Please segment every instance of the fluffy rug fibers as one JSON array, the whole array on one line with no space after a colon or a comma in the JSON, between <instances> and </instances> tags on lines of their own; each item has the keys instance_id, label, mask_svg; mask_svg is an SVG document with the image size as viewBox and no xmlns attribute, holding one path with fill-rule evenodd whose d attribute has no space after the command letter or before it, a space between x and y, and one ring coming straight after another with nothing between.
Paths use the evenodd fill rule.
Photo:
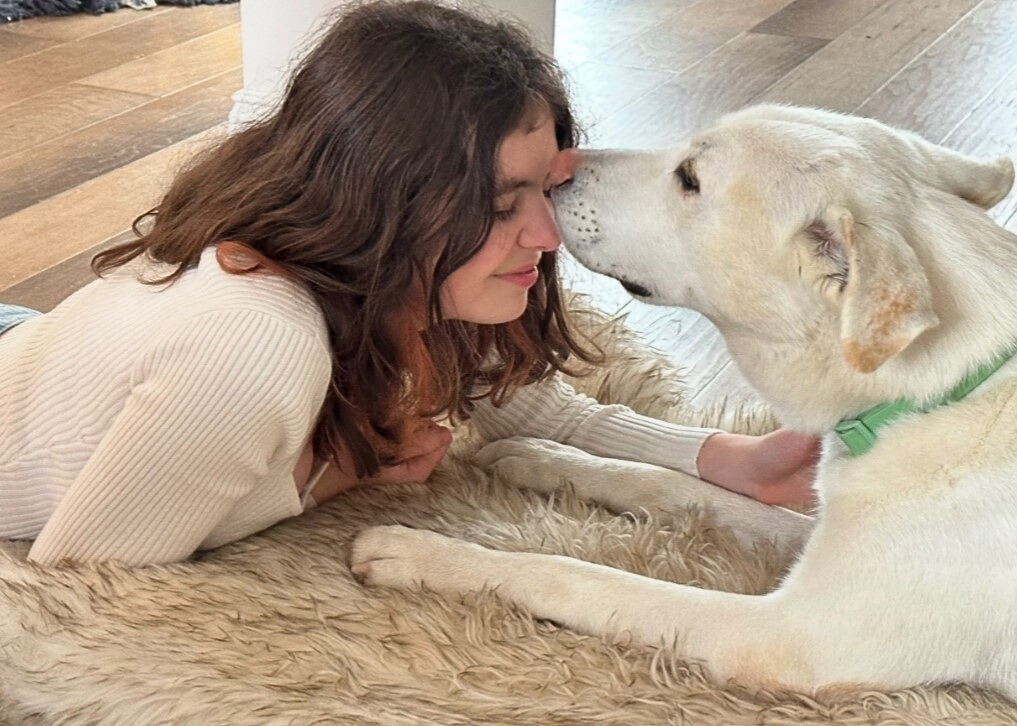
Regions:
<instances>
[{"instance_id":1,"label":"fluffy rug fibers","mask_svg":"<svg viewBox=\"0 0 1017 726\"><path fill-rule=\"evenodd\" d=\"M349 544L357 530L389 522L431 529L496 548L566 554L661 578L714 589L758 593L773 587L784 565L765 544L751 552L739 551L730 533L713 528L708 518L692 511L673 524L616 516L563 492L550 498L493 481L468 458L479 444L467 431L429 483L353 492L258 535L178 565L129 569L113 566L43 568L25 563L25 543L0 543L0 705L9 724L355 724L392 726L430 724L867 724L1017 724L1017 709L996 696L962 685L891 692L841 691L819 694L751 692L735 683L715 684L679 653L581 635L535 620L484 592L455 602L427 592L406 593L361 587L348 571ZM773 425L764 412L729 406L727 411L692 412L685 404L678 370L621 332L617 323L593 324L596 336L611 341L611 365L580 381L580 386L606 401L623 401L659 417L759 431Z\"/></svg>"}]
</instances>

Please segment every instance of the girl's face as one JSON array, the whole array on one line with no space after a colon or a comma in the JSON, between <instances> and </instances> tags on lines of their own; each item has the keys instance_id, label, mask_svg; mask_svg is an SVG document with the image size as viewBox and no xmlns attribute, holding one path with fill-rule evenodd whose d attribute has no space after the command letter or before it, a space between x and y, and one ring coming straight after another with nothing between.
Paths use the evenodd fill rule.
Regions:
<instances>
[{"instance_id":1,"label":"girl's face","mask_svg":"<svg viewBox=\"0 0 1017 726\"><path fill-rule=\"evenodd\" d=\"M504 138L498 151L498 175L496 181L495 220L490 234L479 251L465 263L451 273L441 286L439 293L443 317L484 324L504 323L520 317L525 310L529 290L538 280L537 265L543 253L556 251L561 241L549 195L550 190L570 177L572 153L558 151L552 118L547 112L538 116L536 125L525 125Z\"/></svg>"}]
</instances>

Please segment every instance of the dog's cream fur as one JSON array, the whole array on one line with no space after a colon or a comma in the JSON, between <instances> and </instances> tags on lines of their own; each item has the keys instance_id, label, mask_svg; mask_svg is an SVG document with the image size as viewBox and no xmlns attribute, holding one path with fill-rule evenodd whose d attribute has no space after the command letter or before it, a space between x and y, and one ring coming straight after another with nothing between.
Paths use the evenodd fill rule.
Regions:
<instances>
[{"instance_id":1,"label":"dog's cream fur","mask_svg":"<svg viewBox=\"0 0 1017 726\"><path fill-rule=\"evenodd\" d=\"M1014 178L1010 161L979 162L869 120L804 109L765 106L734 113L681 149L662 152L585 152L572 184L556 196L567 247L587 266L617 277L651 303L693 307L717 324L740 368L792 427L819 432L880 402L906 398L919 403L935 400L971 371L1017 343L1017 237L999 228L982 212L1006 195ZM678 489L670 472L641 464L599 460L558 444L521 439L492 443L480 455L506 477L529 486L569 479L579 493L621 510L678 508L704 502L746 536L766 536L801 554L779 588L764 596L738 595L667 583L563 557L494 551L426 532L388 526L365 531L355 544L353 564L370 584L408 587L417 584L452 593L489 587L538 616L593 634L627 633L639 641L673 647L705 664L715 677L758 686L812 690L825 686L870 684L888 688L957 679L991 687L1017 700L1017 365L1015 358L961 402L901 418L885 428L871 452L852 458L837 439L827 435L816 484L822 508L810 535L811 520L712 488Z\"/></svg>"}]
</instances>

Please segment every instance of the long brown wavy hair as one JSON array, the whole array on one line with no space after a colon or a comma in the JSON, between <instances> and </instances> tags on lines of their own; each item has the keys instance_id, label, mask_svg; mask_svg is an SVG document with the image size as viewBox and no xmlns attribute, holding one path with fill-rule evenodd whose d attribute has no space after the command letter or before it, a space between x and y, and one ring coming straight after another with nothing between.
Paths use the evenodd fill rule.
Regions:
<instances>
[{"instance_id":1,"label":"long brown wavy hair","mask_svg":"<svg viewBox=\"0 0 1017 726\"><path fill-rule=\"evenodd\" d=\"M348 451L358 476L376 472L412 417L448 414L454 419L467 417L473 400L488 395L498 404L515 389L563 369L571 354L589 362L598 356L576 340L567 323L554 254L543 254L539 278L521 318L502 325L481 325L442 319L438 292L445 279L479 250L492 228L499 143L538 111L550 112L560 149L576 145L578 135L560 70L515 26L426 2L371 2L341 14L295 71L279 109L199 156L173 183L159 205L134 222L138 239L99 253L92 264L99 275L141 255L176 266L172 273L154 283L171 282L196 264L204 248L223 243L244 245L261 264L229 267L229 256L219 255L220 262L236 275L259 270L285 276L309 289L324 315L333 352L332 379L314 434L315 455L337 462L341 449ZM413 290L422 291L413 315L408 315Z\"/></svg>"}]
</instances>

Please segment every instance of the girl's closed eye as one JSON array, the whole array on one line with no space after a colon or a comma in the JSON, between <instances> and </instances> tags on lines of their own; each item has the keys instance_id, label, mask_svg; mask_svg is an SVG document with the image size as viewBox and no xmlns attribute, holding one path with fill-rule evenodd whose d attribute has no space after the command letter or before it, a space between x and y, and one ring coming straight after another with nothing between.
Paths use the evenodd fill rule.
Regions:
<instances>
[{"instance_id":1,"label":"girl's closed eye","mask_svg":"<svg viewBox=\"0 0 1017 726\"><path fill-rule=\"evenodd\" d=\"M495 221L502 222L511 220L515 215L517 211L517 205L514 201L509 207L502 209L496 209L493 214Z\"/></svg>"}]
</instances>

